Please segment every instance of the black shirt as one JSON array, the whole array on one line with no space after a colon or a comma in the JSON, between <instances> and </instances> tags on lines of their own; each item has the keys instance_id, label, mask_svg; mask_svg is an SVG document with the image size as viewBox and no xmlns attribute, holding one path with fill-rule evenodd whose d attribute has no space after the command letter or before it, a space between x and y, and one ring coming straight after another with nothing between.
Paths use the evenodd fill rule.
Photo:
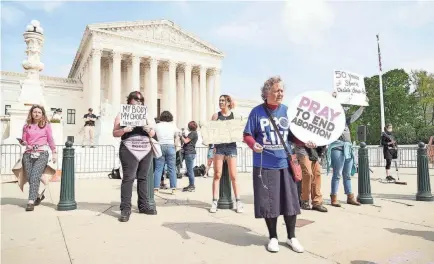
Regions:
<instances>
[{"instance_id":1,"label":"black shirt","mask_svg":"<svg viewBox=\"0 0 434 264\"><path fill-rule=\"evenodd\" d=\"M85 126L95 126L95 121L94 121L88 120L90 121L85 121ZM89 118L87 117L92 118L96 119L97 118L96 115L92 114L85 114L84 117L84 119Z\"/></svg>"},{"instance_id":2,"label":"black shirt","mask_svg":"<svg viewBox=\"0 0 434 264\"><path fill-rule=\"evenodd\" d=\"M198 135L196 131L191 131L187 137L188 138L191 140L187 143L183 145L184 153L184 155L192 154L196 154L196 151L195 146L198 140Z\"/></svg>"},{"instance_id":3,"label":"black shirt","mask_svg":"<svg viewBox=\"0 0 434 264\"><path fill-rule=\"evenodd\" d=\"M229 116L224 116L221 112L220 110L218 113L217 120L223 120L221 121L228 120L232 120L234 119L234 115L232 111ZM234 147L236 148L237 146L235 142L233 142L229 143L215 144L216 149L217 148L225 146L228 147Z\"/></svg>"}]
</instances>

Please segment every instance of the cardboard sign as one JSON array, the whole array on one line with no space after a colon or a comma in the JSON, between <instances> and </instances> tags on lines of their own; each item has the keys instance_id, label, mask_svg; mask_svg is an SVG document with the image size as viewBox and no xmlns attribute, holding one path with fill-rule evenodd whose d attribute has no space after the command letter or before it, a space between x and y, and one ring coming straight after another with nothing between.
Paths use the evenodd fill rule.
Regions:
<instances>
[{"instance_id":1,"label":"cardboard sign","mask_svg":"<svg viewBox=\"0 0 434 264\"><path fill-rule=\"evenodd\" d=\"M133 127L142 126L146 125L147 109L147 107L143 105L139 105L121 104L120 113L120 126L131 126Z\"/></svg>"},{"instance_id":2,"label":"cardboard sign","mask_svg":"<svg viewBox=\"0 0 434 264\"><path fill-rule=\"evenodd\" d=\"M345 129L345 113L341 105L330 93L322 91L310 91L298 95L288 106L288 117L290 121L290 129L295 136L300 140L305 143L309 141L313 142L318 146L325 146L338 139Z\"/></svg>"},{"instance_id":3,"label":"cardboard sign","mask_svg":"<svg viewBox=\"0 0 434 264\"><path fill-rule=\"evenodd\" d=\"M202 125L200 129L203 141L203 144L207 145L210 144L219 144L235 142L243 142L243 132L247 122L247 119L234 119L230 120L221 121L223 120L210 121Z\"/></svg>"},{"instance_id":4,"label":"cardboard sign","mask_svg":"<svg viewBox=\"0 0 434 264\"><path fill-rule=\"evenodd\" d=\"M364 81L364 77L361 75L353 73L347 71L343 71L335 70L334 73L334 90L337 95L337 100L342 104L364 106L368 106L368 103Z\"/></svg>"}]
</instances>

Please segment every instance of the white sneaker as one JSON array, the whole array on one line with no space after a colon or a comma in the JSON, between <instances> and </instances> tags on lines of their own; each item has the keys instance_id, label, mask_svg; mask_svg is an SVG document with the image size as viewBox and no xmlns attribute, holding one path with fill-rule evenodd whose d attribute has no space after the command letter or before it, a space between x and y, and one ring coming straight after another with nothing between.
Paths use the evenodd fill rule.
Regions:
<instances>
[{"instance_id":1,"label":"white sneaker","mask_svg":"<svg viewBox=\"0 0 434 264\"><path fill-rule=\"evenodd\" d=\"M271 252L278 252L279 250L279 243L277 239L278 238L271 238L267 246L267 250Z\"/></svg>"},{"instance_id":2,"label":"white sneaker","mask_svg":"<svg viewBox=\"0 0 434 264\"><path fill-rule=\"evenodd\" d=\"M293 251L300 253L302 253L304 252L304 248L303 247L300 243L297 238L293 237L295 238L287 239L286 243L291 247Z\"/></svg>"},{"instance_id":3,"label":"white sneaker","mask_svg":"<svg viewBox=\"0 0 434 264\"><path fill-rule=\"evenodd\" d=\"M212 213L216 213L217 209L217 201L213 201L211 205L210 212Z\"/></svg>"},{"instance_id":4,"label":"white sneaker","mask_svg":"<svg viewBox=\"0 0 434 264\"><path fill-rule=\"evenodd\" d=\"M237 213L243 213L244 211L244 207L242 202L241 201L237 201L236 204L236 209Z\"/></svg>"}]
</instances>

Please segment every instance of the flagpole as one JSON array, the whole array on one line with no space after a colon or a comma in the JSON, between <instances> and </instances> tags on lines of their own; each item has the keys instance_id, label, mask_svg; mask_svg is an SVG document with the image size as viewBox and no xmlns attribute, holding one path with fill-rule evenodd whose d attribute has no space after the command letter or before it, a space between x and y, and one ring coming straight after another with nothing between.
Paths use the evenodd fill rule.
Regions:
<instances>
[{"instance_id":1,"label":"flagpole","mask_svg":"<svg viewBox=\"0 0 434 264\"><path fill-rule=\"evenodd\" d=\"M378 54L379 66L379 82L380 96L380 100L381 118L381 130L379 131L383 131L385 126L385 122L384 105L383 92L382 73L381 56L380 47L379 34L376 35L377 39Z\"/></svg>"}]
</instances>

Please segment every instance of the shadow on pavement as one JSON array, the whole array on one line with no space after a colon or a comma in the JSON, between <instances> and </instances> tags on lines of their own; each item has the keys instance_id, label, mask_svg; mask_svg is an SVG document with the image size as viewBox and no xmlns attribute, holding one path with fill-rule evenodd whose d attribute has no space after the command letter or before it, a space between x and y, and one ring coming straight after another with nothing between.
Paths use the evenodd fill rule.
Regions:
<instances>
[{"instance_id":1,"label":"shadow on pavement","mask_svg":"<svg viewBox=\"0 0 434 264\"><path fill-rule=\"evenodd\" d=\"M402 194L374 194L374 193L372 194L373 198L393 199L397 200L401 200L416 201L416 194L412 195Z\"/></svg>"},{"instance_id":2,"label":"shadow on pavement","mask_svg":"<svg viewBox=\"0 0 434 264\"><path fill-rule=\"evenodd\" d=\"M422 238L423 238L429 241L433 241L434 243L434 232L432 231L422 231L410 230L398 228L385 228L385 230L390 231L390 232L402 235L416 236Z\"/></svg>"},{"instance_id":3,"label":"shadow on pavement","mask_svg":"<svg viewBox=\"0 0 434 264\"><path fill-rule=\"evenodd\" d=\"M77 210L85 210L95 212L101 214L103 214L117 218L120 215L114 211L119 211L119 202L103 203L81 202L77 202ZM20 207L25 209L28 201L27 199L15 198L2 197L1 201L1 205L11 205ZM53 209L57 211L57 205L44 200L39 206L35 207L35 212L38 207L48 207Z\"/></svg>"},{"instance_id":4,"label":"shadow on pavement","mask_svg":"<svg viewBox=\"0 0 434 264\"><path fill-rule=\"evenodd\" d=\"M225 243L237 246L249 246L254 245L265 246L268 241L267 237L254 234L250 233L252 230L241 226L221 223L205 222L176 223L175 223L164 223L162 226L169 228L176 232L184 239L191 239L188 233L192 233L206 237L212 239Z\"/></svg>"}]
</instances>

